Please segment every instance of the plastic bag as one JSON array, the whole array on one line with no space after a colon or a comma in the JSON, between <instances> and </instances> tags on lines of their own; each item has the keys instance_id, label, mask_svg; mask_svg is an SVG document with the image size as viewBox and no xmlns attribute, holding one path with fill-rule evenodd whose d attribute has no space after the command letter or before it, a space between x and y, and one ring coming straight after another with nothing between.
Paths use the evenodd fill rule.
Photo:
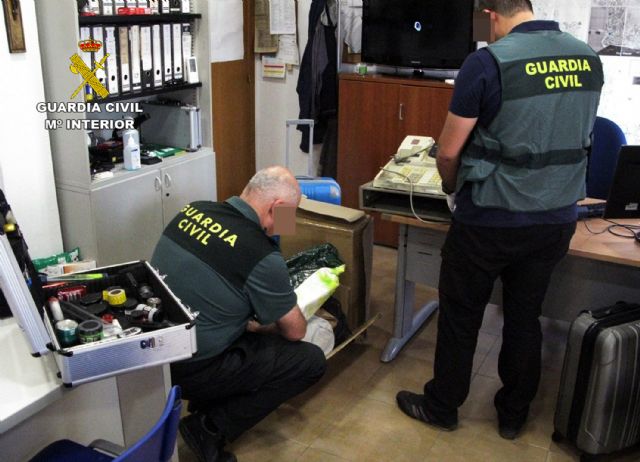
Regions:
<instances>
[{"instance_id":1,"label":"plastic bag","mask_svg":"<svg viewBox=\"0 0 640 462\"><path fill-rule=\"evenodd\" d=\"M46 269L50 267L52 268L65 263L78 262L80 259L80 249L77 247L72 250L68 252L63 252L49 257L43 258L34 259L33 264L37 271L46 273L51 274L57 274L59 271L49 271Z\"/></svg>"},{"instance_id":2,"label":"plastic bag","mask_svg":"<svg viewBox=\"0 0 640 462\"><path fill-rule=\"evenodd\" d=\"M294 255L286 261L289 271L289 275L292 286L296 288L317 270L324 267L330 268L334 268L344 264L339 258L337 249L331 243L327 243L305 250Z\"/></svg>"},{"instance_id":3,"label":"plastic bag","mask_svg":"<svg viewBox=\"0 0 640 462\"><path fill-rule=\"evenodd\" d=\"M324 353L326 357L333 349L335 344L335 338L334 333L330 324L327 320L314 315L308 320L306 336L301 341L312 343L318 346Z\"/></svg>"},{"instance_id":4,"label":"plastic bag","mask_svg":"<svg viewBox=\"0 0 640 462\"><path fill-rule=\"evenodd\" d=\"M297 304L307 320L320 308L335 291L339 285L339 275L345 271L345 264L335 268L321 268L317 270L294 290L297 296Z\"/></svg>"}]
</instances>

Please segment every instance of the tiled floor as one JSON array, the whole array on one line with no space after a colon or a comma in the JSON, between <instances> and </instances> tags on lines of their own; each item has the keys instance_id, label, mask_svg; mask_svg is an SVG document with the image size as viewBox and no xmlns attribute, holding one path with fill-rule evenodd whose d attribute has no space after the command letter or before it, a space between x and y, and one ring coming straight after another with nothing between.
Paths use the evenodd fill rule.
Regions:
<instances>
[{"instance_id":1,"label":"tiled floor","mask_svg":"<svg viewBox=\"0 0 640 462\"><path fill-rule=\"evenodd\" d=\"M501 386L497 374L497 359L501 341L501 316L498 307L488 307L478 342L470 395L460 410L460 426L455 432L440 432L405 416L395 405L395 395L401 388L420 392L425 381L432 376L436 328L436 318L431 319L391 364L379 362L380 355L393 329L393 311L396 250L375 246L371 313L381 312L384 316L369 331L366 339L350 346L330 360L328 371L322 381L304 394L285 404L230 446L240 462L273 462L413 461L473 461L562 462L579 460L579 454L568 445L552 443L550 436L553 430L553 415L563 358L568 324L544 319L543 375L538 395L532 406L530 417L522 435L514 441L504 440L497 435L495 412L492 403L494 393ZM178 448L181 462L196 461L195 457L179 437ZM628 462L640 460L640 452L635 451L603 460ZM433 290L420 287L415 295L418 304L436 296Z\"/></svg>"}]
</instances>

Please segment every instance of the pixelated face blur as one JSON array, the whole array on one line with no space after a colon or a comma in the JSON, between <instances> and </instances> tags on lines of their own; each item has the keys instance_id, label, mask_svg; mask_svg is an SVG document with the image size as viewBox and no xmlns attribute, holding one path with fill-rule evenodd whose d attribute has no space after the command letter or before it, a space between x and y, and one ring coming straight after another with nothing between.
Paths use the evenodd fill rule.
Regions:
<instances>
[{"instance_id":1,"label":"pixelated face blur","mask_svg":"<svg viewBox=\"0 0 640 462\"><path fill-rule=\"evenodd\" d=\"M276 235L294 235L296 230L296 214L297 206L292 204L283 203L281 204L276 204L273 209L273 229L271 234Z\"/></svg>"}]
</instances>

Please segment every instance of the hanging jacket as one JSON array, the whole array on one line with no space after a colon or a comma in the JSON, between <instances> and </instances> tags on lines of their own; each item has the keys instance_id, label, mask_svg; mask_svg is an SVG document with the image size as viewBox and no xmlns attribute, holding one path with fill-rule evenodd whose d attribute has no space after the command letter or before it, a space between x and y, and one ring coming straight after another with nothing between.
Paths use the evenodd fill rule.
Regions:
<instances>
[{"instance_id":1,"label":"hanging jacket","mask_svg":"<svg viewBox=\"0 0 640 462\"><path fill-rule=\"evenodd\" d=\"M329 20L329 25L325 26L321 21L322 12L327 11L326 17L330 18L328 11L327 0L313 0L310 8L309 19L308 41L302 58L297 86L296 90L298 94L300 107L299 118L304 119L311 119L315 120L313 144L322 143L327 128L328 120L337 113L337 57L336 50L335 23ZM307 152L309 143L309 126L299 126L298 128L302 133L300 148L303 152Z\"/></svg>"}]
</instances>

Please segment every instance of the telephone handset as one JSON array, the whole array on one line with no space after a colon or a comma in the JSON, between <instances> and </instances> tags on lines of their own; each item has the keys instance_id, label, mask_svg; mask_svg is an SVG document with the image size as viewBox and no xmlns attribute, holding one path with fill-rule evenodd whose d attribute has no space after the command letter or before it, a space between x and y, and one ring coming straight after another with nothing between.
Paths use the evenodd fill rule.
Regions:
<instances>
[{"instance_id":1,"label":"telephone handset","mask_svg":"<svg viewBox=\"0 0 640 462\"><path fill-rule=\"evenodd\" d=\"M397 152L387 164L376 176L373 182L373 186L378 188L411 191L422 194L445 196L441 188L441 179L438 173L434 156L430 155L433 150L435 155L435 140L430 137L416 136L410 135L404 139Z\"/></svg>"}]
</instances>

